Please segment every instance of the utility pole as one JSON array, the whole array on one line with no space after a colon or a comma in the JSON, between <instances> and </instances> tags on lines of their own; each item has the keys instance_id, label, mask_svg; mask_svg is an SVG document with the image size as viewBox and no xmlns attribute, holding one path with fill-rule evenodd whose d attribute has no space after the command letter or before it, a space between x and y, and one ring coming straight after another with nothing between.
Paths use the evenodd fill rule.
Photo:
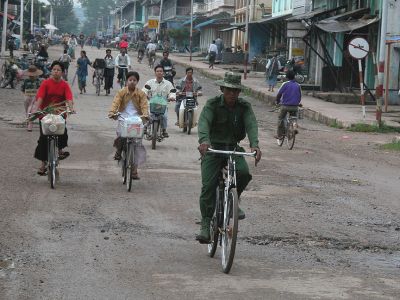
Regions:
<instances>
[{"instance_id":1,"label":"utility pole","mask_svg":"<svg viewBox=\"0 0 400 300\"><path fill-rule=\"evenodd\" d=\"M31 33L34 34L34 28L33 13L33 0L31 0L31 24L30 22Z\"/></svg>"},{"instance_id":2,"label":"utility pole","mask_svg":"<svg viewBox=\"0 0 400 300\"><path fill-rule=\"evenodd\" d=\"M23 20L24 6L24 0L21 0L20 17L20 43L22 47L23 45L23 24L24 18Z\"/></svg>"},{"instance_id":3,"label":"utility pole","mask_svg":"<svg viewBox=\"0 0 400 300\"><path fill-rule=\"evenodd\" d=\"M6 46L6 41L7 25L8 7L8 0L6 0L4 1L3 22L2 41L1 48L1 56L3 57L5 56Z\"/></svg>"},{"instance_id":4,"label":"utility pole","mask_svg":"<svg viewBox=\"0 0 400 300\"><path fill-rule=\"evenodd\" d=\"M134 40L137 41L136 32L137 34L136 19L137 19L136 15L136 11L137 7L136 8L137 1L135 1L134 4L133 20L134 26Z\"/></svg>"},{"instance_id":5,"label":"utility pole","mask_svg":"<svg viewBox=\"0 0 400 300\"><path fill-rule=\"evenodd\" d=\"M190 38L189 45L190 57L190 61L192 61L192 45L193 29L193 0L191 0L191 4L190 21Z\"/></svg>"},{"instance_id":6,"label":"utility pole","mask_svg":"<svg viewBox=\"0 0 400 300\"><path fill-rule=\"evenodd\" d=\"M382 114L383 92L384 75L385 55L385 49L386 39L387 27L388 5L388 0L382 0L381 15L381 23L380 36L379 47L378 80L378 84L376 88L376 119L378 126L382 126Z\"/></svg>"},{"instance_id":7,"label":"utility pole","mask_svg":"<svg viewBox=\"0 0 400 300\"><path fill-rule=\"evenodd\" d=\"M160 5L160 12L159 16L158 31L158 40L160 37L160 29L162 17L163 1L164 0L161 0Z\"/></svg>"},{"instance_id":8,"label":"utility pole","mask_svg":"<svg viewBox=\"0 0 400 300\"><path fill-rule=\"evenodd\" d=\"M245 21L245 26L244 45L244 52L245 50L244 57L244 79L247 79L247 74L248 56L248 40L249 14L249 0L246 0L246 12L245 16L246 20Z\"/></svg>"}]
</instances>

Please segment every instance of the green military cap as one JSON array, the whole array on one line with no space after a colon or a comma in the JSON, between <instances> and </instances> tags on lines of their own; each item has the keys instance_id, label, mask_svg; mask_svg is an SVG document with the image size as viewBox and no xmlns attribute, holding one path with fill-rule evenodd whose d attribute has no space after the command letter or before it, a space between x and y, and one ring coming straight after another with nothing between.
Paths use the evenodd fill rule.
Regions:
<instances>
[{"instance_id":1,"label":"green military cap","mask_svg":"<svg viewBox=\"0 0 400 300\"><path fill-rule=\"evenodd\" d=\"M217 80L216 83L217 85L230 88L240 89L244 89L245 88L242 84L241 86L241 75L237 73L231 72L226 72L223 80Z\"/></svg>"}]
</instances>

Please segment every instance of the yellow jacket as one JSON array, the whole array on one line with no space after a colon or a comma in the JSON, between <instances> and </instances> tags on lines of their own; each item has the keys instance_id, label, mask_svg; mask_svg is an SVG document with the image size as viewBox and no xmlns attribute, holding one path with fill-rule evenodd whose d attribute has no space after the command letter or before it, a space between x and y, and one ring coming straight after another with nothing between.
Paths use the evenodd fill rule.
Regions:
<instances>
[{"instance_id":1,"label":"yellow jacket","mask_svg":"<svg viewBox=\"0 0 400 300\"><path fill-rule=\"evenodd\" d=\"M137 110L139 115L143 118L148 118L148 100L146 94L142 91L136 87L134 91L132 92L129 91L128 87L124 87L124 88L117 92L114 98L108 115L110 118L118 112L123 112L130 100L133 104Z\"/></svg>"}]
</instances>

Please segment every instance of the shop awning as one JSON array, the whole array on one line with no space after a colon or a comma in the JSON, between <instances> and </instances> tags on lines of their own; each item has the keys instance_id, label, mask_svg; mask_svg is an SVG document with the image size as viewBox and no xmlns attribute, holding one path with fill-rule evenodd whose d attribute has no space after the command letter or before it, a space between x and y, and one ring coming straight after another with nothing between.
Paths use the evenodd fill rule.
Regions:
<instances>
[{"instance_id":1,"label":"shop awning","mask_svg":"<svg viewBox=\"0 0 400 300\"><path fill-rule=\"evenodd\" d=\"M282 20L286 20L288 18L292 16L292 14L286 14L284 15L283 15L272 17L251 22L248 23L251 24L263 24L270 23Z\"/></svg>"},{"instance_id":2,"label":"shop awning","mask_svg":"<svg viewBox=\"0 0 400 300\"><path fill-rule=\"evenodd\" d=\"M305 13L297 15L294 16L287 19L288 22L298 21L311 19L322 15L340 10L346 8L346 7L344 4L343 6L339 6L339 7L327 10L323 9L319 9Z\"/></svg>"},{"instance_id":3,"label":"shop awning","mask_svg":"<svg viewBox=\"0 0 400 300\"><path fill-rule=\"evenodd\" d=\"M357 19L356 16L360 17L366 14L369 14L370 12L370 8L361 8L359 9L348 11L344 13L330 17L331 18L324 19L324 21L335 20L350 20L348 19L353 18Z\"/></svg>"},{"instance_id":4,"label":"shop awning","mask_svg":"<svg viewBox=\"0 0 400 300\"><path fill-rule=\"evenodd\" d=\"M332 33L344 32L353 31L360 28L370 25L379 21L379 17L374 17L376 18L368 19L359 19L343 21L327 19L316 23L315 25L320 29L327 32L334 32Z\"/></svg>"},{"instance_id":5,"label":"shop awning","mask_svg":"<svg viewBox=\"0 0 400 300\"><path fill-rule=\"evenodd\" d=\"M190 24L191 22L190 18L189 20L184 21L182 24L182 26L185 26ZM197 18L198 17L193 17L193 24Z\"/></svg>"},{"instance_id":6,"label":"shop awning","mask_svg":"<svg viewBox=\"0 0 400 300\"><path fill-rule=\"evenodd\" d=\"M204 22L200 23L193 28L198 29L199 29L205 26L210 25L216 22L218 20L216 19L212 19L208 20Z\"/></svg>"},{"instance_id":7,"label":"shop awning","mask_svg":"<svg viewBox=\"0 0 400 300\"><path fill-rule=\"evenodd\" d=\"M219 30L219 32L227 32L235 30L239 30L244 31L245 29L245 25L237 25L230 27Z\"/></svg>"}]
</instances>

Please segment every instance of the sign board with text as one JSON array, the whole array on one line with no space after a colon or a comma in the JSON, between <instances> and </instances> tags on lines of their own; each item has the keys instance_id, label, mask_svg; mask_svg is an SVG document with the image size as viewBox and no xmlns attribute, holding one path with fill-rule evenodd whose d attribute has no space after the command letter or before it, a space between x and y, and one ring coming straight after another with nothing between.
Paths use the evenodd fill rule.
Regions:
<instances>
[{"instance_id":1,"label":"sign board with text","mask_svg":"<svg viewBox=\"0 0 400 300\"><path fill-rule=\"evenodd\" d=\"M155 29L159 28L158 27L158 21L159 23L158 19L149 19L148 22L148 28Z\"/></svg>"}]
</instances>

